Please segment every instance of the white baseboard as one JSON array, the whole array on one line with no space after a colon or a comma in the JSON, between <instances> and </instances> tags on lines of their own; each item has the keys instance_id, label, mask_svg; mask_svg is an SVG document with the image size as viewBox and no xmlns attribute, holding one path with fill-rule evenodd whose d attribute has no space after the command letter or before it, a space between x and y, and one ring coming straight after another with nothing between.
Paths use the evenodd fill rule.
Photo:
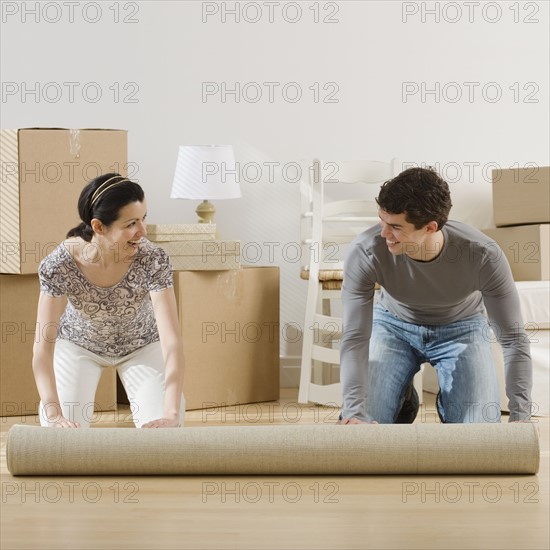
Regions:
<instances>
[{"instance_id":1,"label":"white baseboard","mask_svg":"<svg viewBox=\"0 0 550 550\"><path fill-rule=\"evenodd\" d=\"M287 356L285 357L280 357L280 388L299 388L301 364L301 356ZM333 368L332 376L336 378L333 380L337 380L339 367L335 365Z\"/></svg>"},{"instance_id":2,"label":"white baseboard","mask_svg":"<svg viewBox=\"0 0 550 550\"><path fill-rule=\"evenodd\" d=\"M300 372L300 366L301 360L300 356L280 356L280 388L299 388Z\"/></svg>"}]
</instances>

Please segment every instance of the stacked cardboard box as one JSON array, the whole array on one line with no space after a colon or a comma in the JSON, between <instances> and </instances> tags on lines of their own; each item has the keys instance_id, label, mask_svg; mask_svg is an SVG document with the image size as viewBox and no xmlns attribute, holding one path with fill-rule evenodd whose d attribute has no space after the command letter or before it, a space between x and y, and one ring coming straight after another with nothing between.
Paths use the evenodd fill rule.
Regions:
<instances>
[{"instance_id":1,"label":"stacked cardboard box","mask_svg":"<svg viewBox=\"0 0 550 550\"><path fill-rule=\"evenodd\" d=\"M147 226L148 239L164 248L170 257L174 270L231 270L240 268L240 241L215 240L216 228L215 224L158 224Z\"/></svg>"},{"instance_id":2,"label":"stacked cardboard box","mask_svg":"<svg viewBox=\"0 0 550 550\"><path fill-rule=\"evenodd\" d=\"M493 209L496 228L483 231L496 242L507 256L515 281L550 280L550 167L531 167L527 168L493 170Z\"/></svg>"},{"instance_id":3,"label":"stacked cardboard box","mask_svg":"<svg viewBox=\"0 0 550 550\"><path fill-rule=\"evenodd\" d=\"M36 273L40 261L63 240L67 231L78 223L77 201L83 187L90 179L107 172L118 172L125 175L127 163L127 132L119 130L90 130L38 129L4 130L0 132L0 201L1 206L0 239L2 247L0 261L0 272L17 274Z\"/></svg>"},{"instance_id":4,"label":"stacked cardboard box","mask_svg":"<svg viewBox=\"0 0 550 550\"><path fill-rule=\"evenodd\" d=\"M496 241L506 256L511 267L515 281L527 281L546 280L550 279L550 224L534 224L483 230L485 234Z\"/></svg>"},{"instance_id":5,"label":"stacked cardboard box","mask_svg":"<svg viewBox=\"0 0 550 550\"><path fill-rule=\"evenodd\" d=\"M39 294L39 282L37 274L17 275L0 274L0 312L2 332L2 343L0 347L0 416L37 415L38 410L39 397L32 370L33 344L40 339L51 337L50 327L37 325L37 309ZM105 369L95 396L96 410L101 411L116 410L115 373L114 368Z\"/></svg>"},{"instance_id":6,"label":"stacked cardboard box","mask_svg":"<svg viewBox=\"0 0 550 550\"><path fill-rule=\"evenodd\" d=\"M217 409L226 406L275 400L279 399L279 267L244 267L238 270L222 271L182 271L174 273L175 290L185 358L184 392L187 410L207 408Z\"/></svg>"},{"instance_id":7,"label":"stacked cardboard box","mask_svg":"<svg viewBox=\"0 0 550 550\"><path fill-rule=\"evenodd\" d=\"M496 169L492 171L493 207L494 219L496 227L546 223L550 223L550 167L528 167L530 168Z\"/></svg>"},{"instance_id":8,"label":"stacked cardboard box","mask_svg":"<svg viewBox=\"0 0 550 550\"><path fill-rule=\"evenodd\" d=\"M127 162L127 131L93 129L79 130L30 128L0 131L0 310L2 333L2 343L0 357L0 414L4 416L37 414L38 395L32 371L32 350L34 341L43 337L47 327L37 327L37 310L39 287L37 272L40 261L64 239L68 230L78 224L77 201L82 189L87 182L102 173L115 172L126 174ZM95 398L101 410L113 410L116 405L115 371L107 368Z\"/></svg>"},{"instance_id":9,"label":"stacked cardboard box","mask_svg":"<svg viewBox=\"0 0 550 550\"><path fill-rule=\"evenodd\" d=\"M151 241L159 242L186 241L194 240L201 241L208 241L215 240L216 230L216 224L207 224L198 223L194 224L149 224L147 227L148 236Z\"/></svg>"},{"instance_id":10,"label":"stacked cardboard box","mask_svg":"<svg viewBox=\"0 0 550 550\"><path fill-rule=\"evenodd\" d=\"M533 366L532 413L539 415L549 415L549 362L548 345L550 341L550 333L548 326L550 301L548 281L550 276L550 167L531 167L520 169L493 170L494 221L497 228L484 231L502 248L509 261L519 294L524 324L529 336ZM505 392L504 360L500 346L495 343L492 348L501 392L501 401L503 410L507 410L507 398Z\"/></svg>"}]
</instances>

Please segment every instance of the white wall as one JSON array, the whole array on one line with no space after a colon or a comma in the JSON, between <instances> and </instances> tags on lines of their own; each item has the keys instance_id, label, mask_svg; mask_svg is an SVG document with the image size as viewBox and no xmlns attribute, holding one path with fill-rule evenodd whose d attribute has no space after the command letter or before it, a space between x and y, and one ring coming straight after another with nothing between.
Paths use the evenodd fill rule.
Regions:
<instances>
[{"instance_id":1,"label":"white wall","mask_svg":"<svg viewBox=\"0 0 550 550\"><path fill-rule=\"evenodd\" d=\"M129 132L129 156L148 195L150 223L193 222L196 203L168 199L179 144L233 143L240 165L253 162L263 167L261 182L251 183L252 171L242 177L243 199L219 202L217 220L224 237L243 240L247 258L262 266L275 263L281 266L281 324L302 324L306 284L298 278L300 262L292 262L299 236L299 193L290 164L285 176L281 166L317 156L327 160L347 158L399 159L404 162L437 165L452 184L454 208L451 216L481 227L492 225L490 172L491 166L548 165L548 85L549 49L548 2L400 2L396 1L282 2L278 4L262 2L203 2L183 1L72 3L62 2L2 2L2 126L6 128L39 126L126 128ZM265 92L256 104L234 95L202 97L203 82L226 83L228 88L255 82ZM298 102L286 101L280 90L288 82L297 82L303 94ZM299 346L283 340L281 351L286 358L299 354ZM233 15L221 12L236 6L247 7L238 23ZM280 163L271 182L266 162ZM272 103L265 82L278 83ZM316 102L310 86L319 83L320 101ZM337 88L333 103L322 101ZM219 13L205 17L203 11L217 8ZM96 90L103 92L100 101L92 102ZM38 86L39 96L24 91ZM69 96L70 82L74 82L74 99ZM439 94L420 93L438 87ZM255 85L246 88L252 100ZM248 22L259 14L263 17L256 23ZM316 8L321 22L314 22ZM411 94L403 96L404 86Z\"/></svg>"}]
</instances>

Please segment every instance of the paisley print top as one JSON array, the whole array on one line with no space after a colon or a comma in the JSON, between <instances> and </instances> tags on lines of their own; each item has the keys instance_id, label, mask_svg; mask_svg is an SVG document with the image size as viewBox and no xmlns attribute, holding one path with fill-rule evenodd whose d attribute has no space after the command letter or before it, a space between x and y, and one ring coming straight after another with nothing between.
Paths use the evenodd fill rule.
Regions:
<instances>
[{"instance_id":1,"label":"paisley print top","mask_svg":"<svg viewBox=\"0 0 550 550\"><path fill-rule=\"evenodd\" d=\"M40 289L47 294L56 297L66 295L69 301L60 321L59 338L67 340L100 355L112 357L122 357L144 346L159 340L159 336L149 293L173 287L172 268L167 252L143 238L125 276L116 285L109 287L100 287L93 284L83 275L64 244L57 246L48 256L43 259L39 267Z\"/></svg>"}]
</instances>

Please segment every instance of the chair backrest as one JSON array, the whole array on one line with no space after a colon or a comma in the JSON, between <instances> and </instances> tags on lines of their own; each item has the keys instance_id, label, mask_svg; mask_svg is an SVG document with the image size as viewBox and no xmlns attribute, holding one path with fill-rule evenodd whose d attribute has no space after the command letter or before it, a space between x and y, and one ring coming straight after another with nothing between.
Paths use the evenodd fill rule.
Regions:
<instances>
[{"instance_id":1,"label":"chair backrest","mask_svg":"<svg viewBox=\"0 0 550 550\"><path fill-rule=\"evenodd\" d=\"M304 257L308 258L309 264L320 262L319 269L341 269L346 247L357 235L379 222L377 205L374 199L382 183L396 176L401 171L397 159L386 162L367 160L347 161L322 161L316 158L309 168L307 181L301 181L302 213L301 228Z\"/></svg>"}]
</instances>

